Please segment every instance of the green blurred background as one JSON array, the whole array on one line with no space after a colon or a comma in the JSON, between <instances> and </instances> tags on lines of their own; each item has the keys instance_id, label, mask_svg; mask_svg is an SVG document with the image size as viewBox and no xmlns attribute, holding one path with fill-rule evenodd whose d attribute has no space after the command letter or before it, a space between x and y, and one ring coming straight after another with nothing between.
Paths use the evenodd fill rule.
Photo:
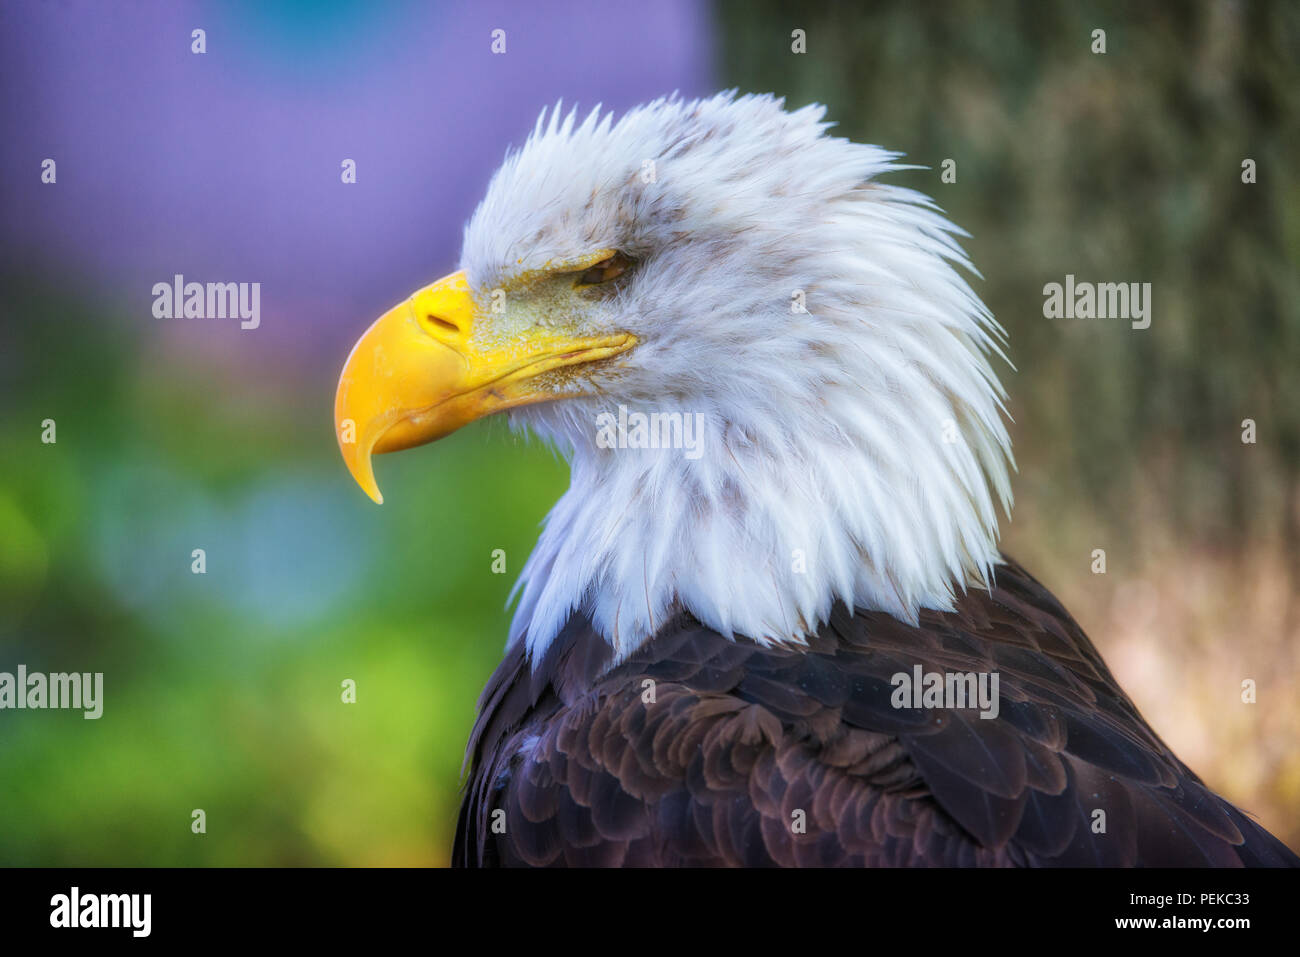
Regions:
<instances>
[{"instance_id":1,"label":"green blurred background","mask_svg":"<svg viewBox=\"0 0 1300 957\"><path fill-rule=\"evenodd\" d=\"M1016 371L1004 370L1020 472L1004 543L1074 612L1153 725L1206 781L1300 847L1300 393L1300 187L1296 180L1300 6L1292 3L1108 4L875 3L861 8L729 2L713 8L681 3L681 20L648 29L633 4L590 36L631 35L655 63L692 50L668 70L601 85L615 67L580 44L537 53L505 4L485 16L510 27L523 80L557 60L578 61L558 93L507 77L493 125L450 108L427 121L439 136L473 126L482 150L451 185L412 162L411 182L392 175L375 224L412 190L455 193L435 239L398 243L377 227L315 262L310 279L367 289L352 303L299 291L268 307L258 334L215 325L158 327L142 289L181 270L200 280L273 280L277 271L202 275L184 256L151 258L131 292L102 278L130 259L99 261L41 234L39 201L10 191L1 280L0 669L104 671L106 714L0 712L0 864L444 865L449 857L463 749L480 689L499 659L509 618L503 604L547 510L568 482L563 461L488 420L420 452L377 461L387 505L376 509L352 484L336 452L330 418L334 381L350 341L391 301L450 268L462 221L505 147L555 95L622 106L678 86L690 94L731 86L827 104L841 134L890 147L931 168L894 177L933 196L972 236L965 246L986 278L976 286L1009 333ZM1077 278L1153 283L1153 325L1043 319L1043 284ZM263 183L236 182L267 212L236 225L251 237L287 216ZM24 122L10 109L4 154L29 179L47 142L16 158ZM302 56L329 59L352 40L313 41ZM390 78L380 57L367 67L378 99ZM190 574L192 548L207 550L207 575ZM1258 681L1258 704L1240 703L1242 679ZM1091 574L1092 549L1107 549L1108 574ZM320 96L297 75L283 81L313 103ZM57 420L58 444L39 443L44 418ZM207 835L190 833L191 809L206 810ZM59 22L18 22L7 7L8 27L59 29ZM75 233L81 212L65 211L58 238ZM1243 418L1257 421L1258 444L1241 444ZM357 681L357 704L340 703L340 682ZM957 160L957 183L939 182L943 159ZM791 30L807 31L807 54L791 53ZM1107 30L1106 55L1089 51L1095 28ZM1245 157L1258 163L1258 183L1240 182ZM495 548L506 550L507 575L490 573ZM394 29L434 29L413 12ZM572 23L603 7L573 3ZM95 242L119 245L109 222ZM492 63L467 65L469 85Z\"/></svg>"}]
</instances>

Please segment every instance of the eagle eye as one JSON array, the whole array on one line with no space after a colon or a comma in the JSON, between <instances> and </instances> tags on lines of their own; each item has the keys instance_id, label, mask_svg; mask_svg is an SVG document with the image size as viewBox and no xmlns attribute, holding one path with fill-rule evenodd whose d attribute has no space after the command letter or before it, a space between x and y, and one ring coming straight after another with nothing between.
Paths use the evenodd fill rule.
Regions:
<instances>
[{"instance_id":1,"label":"eagle eye","mask_svg":"<svg viewBox=\"0 0 1300 957\"><path fill-rule=\"evenodd\" d=\"M631 264L631 260L619 251L582 271L577 277L575 285L579 287L600 284L614 279L623 274Z\"/></svg>"}]
</instances>

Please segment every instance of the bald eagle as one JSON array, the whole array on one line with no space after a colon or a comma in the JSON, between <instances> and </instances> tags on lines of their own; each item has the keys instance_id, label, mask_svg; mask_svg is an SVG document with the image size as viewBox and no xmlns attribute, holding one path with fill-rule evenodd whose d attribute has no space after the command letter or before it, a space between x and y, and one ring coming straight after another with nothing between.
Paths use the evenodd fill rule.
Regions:
<instances>
[{"instance_id":1,"label":"bald eagle","mask_svg":"<svg viewBox=\"0 0 1300 957\"><path fill-rule=\"evenodd\" d=\"M507 156L465 229L460 270L418 291L375 322L356 344L340 377L334 412L342 456L361 488L381 503L370 456L428 443L493 412L553 443L567 454L572 475L521 575L504 659L484 690L466 756L469 771L453 851L456 865L1297 865L1298 857L1233 805L1209 791L1147 725L1079 626L1044 587L998 549L998 509L1009 515L1011 451L995 360L1004 361L1004 332L962 275L973 270L954 237L961 234L924 195L880 180L900 166L898 154L831 136L820 105L787 112L781 99L731 93L701 100L661 99L623 114L543 112L526 144Z\"/></svg>"}]
</instances>

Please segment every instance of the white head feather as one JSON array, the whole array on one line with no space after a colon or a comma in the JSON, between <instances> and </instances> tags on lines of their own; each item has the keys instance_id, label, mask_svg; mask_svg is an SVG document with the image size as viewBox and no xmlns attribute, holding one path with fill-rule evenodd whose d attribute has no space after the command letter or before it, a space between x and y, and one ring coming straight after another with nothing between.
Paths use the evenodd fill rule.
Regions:
<instances>
[{"instance_id":1,"label":"white head feather","mask_svg":"<svg viewBox=\"0 0 1300 957\"><path fill-rule=\"evenodd\" d=\"M660 99L622 116L544 113L524 147L508 156L466 229L462 265L480 296L526 272L609 248L627 253L636 263L615 294L573 306L584 331L632 331L641 342L628 354L555 386L563 399L511 412L512 422L556 443L571 459L571 486L554 508L515 590L523 589L509 640L525 640L535 662L574 610L585 611L622 660L681 607L723 634L796 645L826 620L835 600L914 621L920 608L950 609L956 590L986 585L999 558L995 497L1009 514L1011 457L1000 384L989 363L1004 333L955 267L972 268L952 236L960 233L923 194L876 181L900 166L895 153L829 136L820 105L787 113L777 98L726 93L704 100ZM603 448L598 440L600 413L617 413L620 404L630 411L703 415L703 454L691 459L682 449Z\"/></svg>"}]
</instances>

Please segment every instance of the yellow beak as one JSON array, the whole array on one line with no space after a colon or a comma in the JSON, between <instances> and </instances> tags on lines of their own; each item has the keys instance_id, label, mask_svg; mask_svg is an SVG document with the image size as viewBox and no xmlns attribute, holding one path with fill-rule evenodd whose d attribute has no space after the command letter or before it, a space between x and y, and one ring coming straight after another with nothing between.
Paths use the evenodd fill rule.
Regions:
<instances>
[{"instance_id":1,"label":"yellow beak","mask_svg":"<svg viewBox=\"0 0 1300 957\"><path fill-rule=\"evenodd\" d=\"M393 452L434 441L477 419L496 412L555 397L532 381L544 372L615 356L637 344L634 336L625 333L584 339L537 327L512 337L495 336L479 322L472 294L463 272L456 272L420 290L377 320L355 345L341 374L335 400L335 425L342 455L354 479L377 504L383 501L372 470L371 453Z\"/></svg>"}]
</instances>

